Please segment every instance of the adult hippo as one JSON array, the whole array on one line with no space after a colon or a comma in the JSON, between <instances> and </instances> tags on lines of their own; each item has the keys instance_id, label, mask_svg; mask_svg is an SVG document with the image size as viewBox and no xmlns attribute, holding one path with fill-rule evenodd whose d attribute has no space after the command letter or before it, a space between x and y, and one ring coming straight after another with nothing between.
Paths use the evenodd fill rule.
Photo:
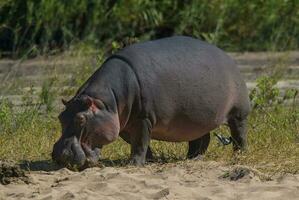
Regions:
<instances>
[{"instance_id":1,"label":"adult hippo","mask_svg":"<svg viewBox=\"0 0 299 200\"><path fill-rule=\"evenodd\" d=\"M65 165L83 166L87 163L94 163L98 161L101 147L114 141L120 136L131 145L131 162L137 165L145 164L146 155L151 156L149 148L150 139L177 142L189 141L188 157L193 158L203 154L207 149L210 139L210 131L227 122L230 127L234 150L246 149L246 119L250 109L248 93L246 86L233 60L221 50L214 46L194 38L181 36L167 38L136 44L126 47L108 58L104 63L87 81L78 91L76 95L68 102L64 101L66 107L59 117L62 127L62 137L55 143L52 155L53 159Z\"/></svg>"}]
</instances>

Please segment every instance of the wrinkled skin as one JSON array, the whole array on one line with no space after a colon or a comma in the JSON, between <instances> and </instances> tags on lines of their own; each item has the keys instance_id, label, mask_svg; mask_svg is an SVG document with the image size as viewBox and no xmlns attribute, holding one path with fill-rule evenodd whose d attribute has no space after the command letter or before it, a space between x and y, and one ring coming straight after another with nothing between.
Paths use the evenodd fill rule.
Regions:
<instances>
[{"instance_id":1,"label":"wrinkled skin","mask_svg":"<svg viewBox=\"0 0 299 200\"><path fill-rule=\"evenodd\" d=\"M227 124L230 128L234 151L245 150L247 145L247 133L246 129L247 117L250 111L250 105L246 85L240 73L233 60L221 50L214 46L193 38L177 36L153 41L136 44L126 47L108 58L103 64L82 86L69 102L64 102L66 107L59 117L62 127L62 136L54 146L52 158L65 166L76 166L80 168L94 164L98 161L101 147L114 141L119 136L131 145L131 163L138 165L143 165L147 158L153 157L149 146L151 139L175 142L189 142L188 159L200 159L207 149L210 141L210 132L222 124Z\"/></svg>"},{"instance_id":2,"label":"wrinkled skin","mask_svg":"<svg viewBox=\"0 0 299 200\"><path fill-rule=\"evenodd\" d=\"M100 101L87 96L83 96L65 103L66 108L59 116L62 129L62 136L54 145L52 156L57 162L66 166L76 166L80 168L85 165L88 166L96 164L100 155L100 149L103 145L111 143L118 137L119 129L118 120L114 119L116 115L108 111L103 103Z\"/></svg>"}]
</instances>

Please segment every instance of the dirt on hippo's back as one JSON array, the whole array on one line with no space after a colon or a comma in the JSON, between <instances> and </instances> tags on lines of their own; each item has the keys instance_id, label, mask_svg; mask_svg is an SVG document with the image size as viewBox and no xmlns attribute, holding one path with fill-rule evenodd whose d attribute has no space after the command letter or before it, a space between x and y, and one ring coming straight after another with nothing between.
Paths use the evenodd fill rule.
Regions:
<instances>
[{"instance_id":1,"label":"dirt on hippo's back","mask_svg":"<svg viewBox=\"0 0 299 200\"><path fill-rule=\"evenodd\" d=\"M26 175L24 170L20 168L20 166L13 162L9 161L0 161L0 182L2 185L6 185L11 183L14 182L23 182L28 184L29 183L29 179Z\"/></svg>"}]
</instances>

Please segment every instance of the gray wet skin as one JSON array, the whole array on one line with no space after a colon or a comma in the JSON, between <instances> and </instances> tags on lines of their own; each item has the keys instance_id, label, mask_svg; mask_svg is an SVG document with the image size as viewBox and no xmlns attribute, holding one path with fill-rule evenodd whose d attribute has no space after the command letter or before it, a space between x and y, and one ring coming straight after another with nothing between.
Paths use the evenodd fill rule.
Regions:
<instances>
[{"instance_id":1,"label":"gray wet skin","mask_svg":"<svg viewBox=\"0 0 299 200\"><path fill-rule=\"evenodd\" d=\"M53 159L65 165L73 165L82 166L88 163L96 163L99 158L99 152L101 147L114 141L120 136L131 145L131 163L138 165L144 165L146 158L152 157L149 145L150 139L177 142L189 141L188 158L198 158L205 153L210 141L210 131L225 123L230 127L234 150L245 150L247 145L246 121L250 108L247 88L233 60L221 50L214 46L190 37L176 36L168 38L136 44L126 47L108 58L105 62L86 82L69 102L65 102L66 108L59 116L62 126L62 135L53 148Z\"/></svg>"}]
</instances>

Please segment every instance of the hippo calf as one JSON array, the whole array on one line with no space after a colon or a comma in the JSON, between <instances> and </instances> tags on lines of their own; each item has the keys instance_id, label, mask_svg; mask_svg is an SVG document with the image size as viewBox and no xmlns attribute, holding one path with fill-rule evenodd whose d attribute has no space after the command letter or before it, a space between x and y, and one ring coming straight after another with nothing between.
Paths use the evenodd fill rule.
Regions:
<instances>
[{"instance_id":1,"label":"hippo calf","mask_svg":"<svg viewBox=\"0 0 299 200\"><path fill-rule=\"evenodd\" d=\"M225 122L230 127L234 150L241 150L246 149L246 121L250 108L247 88L233 60L219 48L194 38L182 36L176 36L167 38L135 44L124 48L108 58L100 68L91 76L70 101L63 101L65 109L59 116L62 127L62 136L54 146L52 155L53 159L65 165L83 166L89 163L94 163L98 161L101 147L114 141L120 136L131 145L131 162L137 165L144 165L146 157L151 157L151 152L149 148L150 139L177 142L189 141L188 158L194 158L203 154L209 145L210 137L209 132Z\"/></svg>"}]
</instances>

